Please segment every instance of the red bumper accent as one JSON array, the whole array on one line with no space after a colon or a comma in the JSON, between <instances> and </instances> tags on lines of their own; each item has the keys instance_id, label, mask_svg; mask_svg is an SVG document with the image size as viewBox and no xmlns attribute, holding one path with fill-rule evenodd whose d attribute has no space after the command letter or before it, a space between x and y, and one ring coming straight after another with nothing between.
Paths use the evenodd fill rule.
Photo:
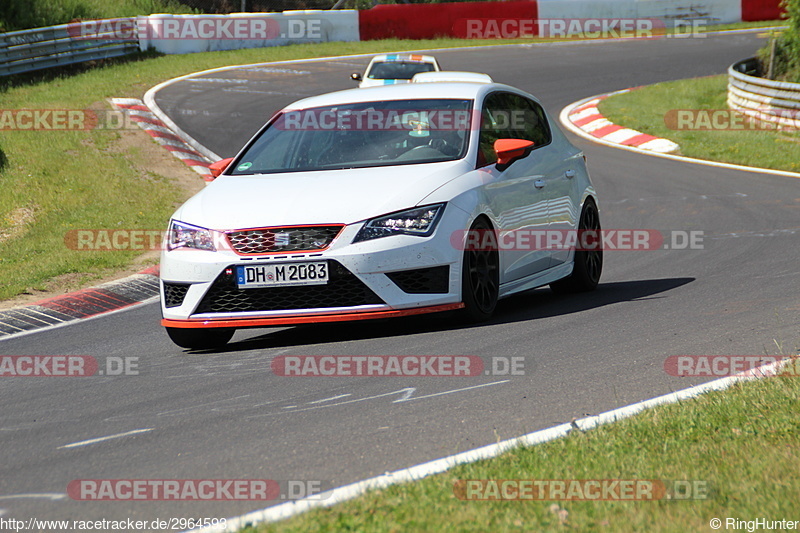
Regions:
<instances>
[{"instance_id":1,"label":"red bumper accent","mask_svg":"<svg viewBox=\"0 0 800 533\"><path fill-rule=\"evenodd\" d=\"M240 328L263 327L315 323L349 321L399 317L455 310L465 307L463 303L454 303L441 305L409 309L361 312L320 315L313 315L261 318L247 317L243 318L193 319L177 320L173 319L161 319L161 325L165 327L182 328Z\"/></svg>"}]
</instances>

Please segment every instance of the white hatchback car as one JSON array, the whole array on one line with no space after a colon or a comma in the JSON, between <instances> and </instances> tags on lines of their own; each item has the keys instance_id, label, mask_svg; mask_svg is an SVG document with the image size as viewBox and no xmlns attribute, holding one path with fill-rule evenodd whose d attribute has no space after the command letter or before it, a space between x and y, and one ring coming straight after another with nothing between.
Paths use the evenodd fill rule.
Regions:
<instances>
[{"instance_id":1,"label":"white hatchback car","mask_svg":"<svg viewBox=\"0 0 800 533\"><path fill-rule=\"evenodd\" d=\"M549 284L556 291L582 291L595 289L602 271L602 248L577 246L566 236L600 230L596 195L581 151L572 145L534 97L510 86L485 82L442 82L388 86L367 91L353 89L305 99L288 106L269 120L236 157L215 163L216 180L174 212L161 262L162 324L175 344L191 349L212 348L227 343L235 329L402 316L441 311L457 311L470 323L490 318L499 298Z\"/></svg>"},{"instance_id":2,"label":"white hatchback car","mask_svg":"<svg viewBox=\"0 0 800 533\"><path fill-rule=\"evenodd\" d=\"M372 58L363 76L359 73L351 73L351 79L358 81L360 88L385 85L409 83L415 74L427 72L437 72L442 70L438 62L433 56L416 54L381 54Z\"/></svg>"}]
</instances>

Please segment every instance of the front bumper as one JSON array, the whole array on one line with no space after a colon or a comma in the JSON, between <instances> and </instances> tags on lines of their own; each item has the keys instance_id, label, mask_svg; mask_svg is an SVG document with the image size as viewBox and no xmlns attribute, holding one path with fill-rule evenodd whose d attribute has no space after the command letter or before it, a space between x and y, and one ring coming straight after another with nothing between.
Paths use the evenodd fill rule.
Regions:
<instances>
[{"instance_id":1,"label":"front bumper","mask_svg":"<svg viewBox=\"0 0 800 533\"><path fill-rule=\"evenodd\" d=\"M254 327L395 317L457 309L461 307L461 272L462 252L450 243L450 236L467 224L464 215L443 217L433 235L426 237L399 235L352 243L353 238L362 224L347 225L326 250L310 253L270 254L243 257L229 250L207 251L182 249L162 252L161 285L162 325L173 328ZM283 264L308 261L327 261L330 267L330 281L325 285L247 289L239 289L229 273L236 265ZM437 273L433 281L425 277L431 272ZM415 277L421 277L423 282L415 282Z\"/></svg>"}]
</instances>

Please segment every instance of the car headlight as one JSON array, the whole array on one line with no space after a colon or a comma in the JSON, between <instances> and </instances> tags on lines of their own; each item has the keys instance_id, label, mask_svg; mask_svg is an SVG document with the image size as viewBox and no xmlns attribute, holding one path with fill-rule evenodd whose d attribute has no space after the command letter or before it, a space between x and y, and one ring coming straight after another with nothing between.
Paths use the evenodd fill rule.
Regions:
<instances>
[{"instance_id":1,"label":"car headlight","mask_svg":"<svg viewBox=\"0 0 800 533\"><path fill-rule=\"evenodd\" d=\"M410 209L381 216L367 221L352 241L356 242L402 234L420 236L429 236L434 230L440 219L446 204L441 203Z\"/></svg>"},{"instance_id":2,"label":"car headlight","mask_svg":"<svg viewBox=\"0 0 800 533\"><path fill-rule=\"evenodd\" d=\"M210 251L216 251L214 240L214 232L208 229L188 224L175 220L171 220L168 235L168 249L173 250L181 248L191 248Z\"/></svg>"}]
</instances>

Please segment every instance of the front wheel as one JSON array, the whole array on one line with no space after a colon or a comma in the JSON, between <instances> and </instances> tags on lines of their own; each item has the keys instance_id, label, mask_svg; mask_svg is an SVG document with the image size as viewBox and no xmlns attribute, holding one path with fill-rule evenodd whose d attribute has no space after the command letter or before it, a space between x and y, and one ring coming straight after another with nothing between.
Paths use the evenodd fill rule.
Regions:
<instances>
[{"instance_id":1,"label":"front wheel","mask_svg":"<svg viewBox=\"0 0 800 533\"><path fill-rule=\"evenodd\" d=\"M193 328L176 328L166 327L167 334L174 343L182 348L193 349L209 349L218 348L225 345L232 337L235 332L235 328L211 328L207 329Z\"/></svg>"},{"instance_id":2,"label":"front wheel","mask_svg":"<svg viewBox=\"0 0 800 533\"><path fill-rule=\"evenodd\" d=\"M470 232L479 235L480 245L468 245L464 251L462 273L462 300L465 306L462 312L462 317L465 322L474 323L488 320L494 312L499 297L499 255L495 239L484 239L483 235L494 234L493 230L487 221L480 219L473 224Z\"/></svg>"},{"instance_id":3,"label":"front wheel","mask_svg":"<svg viewBox=\"0 0 800 533\"><path fill-rule=\"evenodd\" d=\"M595 234L596 249L575 249L573 270L570 276L557 281L550 284L551 291L559 294L566 293L587 292L595 289L598 285L602 270L603 260L603 255L601 243L601 228L597 206L590 197L585 203L579 223L578 233L582 237L587 231ZM578 242L582 242L585 240L579 237Z\"/></svg>"}]
</instances>

